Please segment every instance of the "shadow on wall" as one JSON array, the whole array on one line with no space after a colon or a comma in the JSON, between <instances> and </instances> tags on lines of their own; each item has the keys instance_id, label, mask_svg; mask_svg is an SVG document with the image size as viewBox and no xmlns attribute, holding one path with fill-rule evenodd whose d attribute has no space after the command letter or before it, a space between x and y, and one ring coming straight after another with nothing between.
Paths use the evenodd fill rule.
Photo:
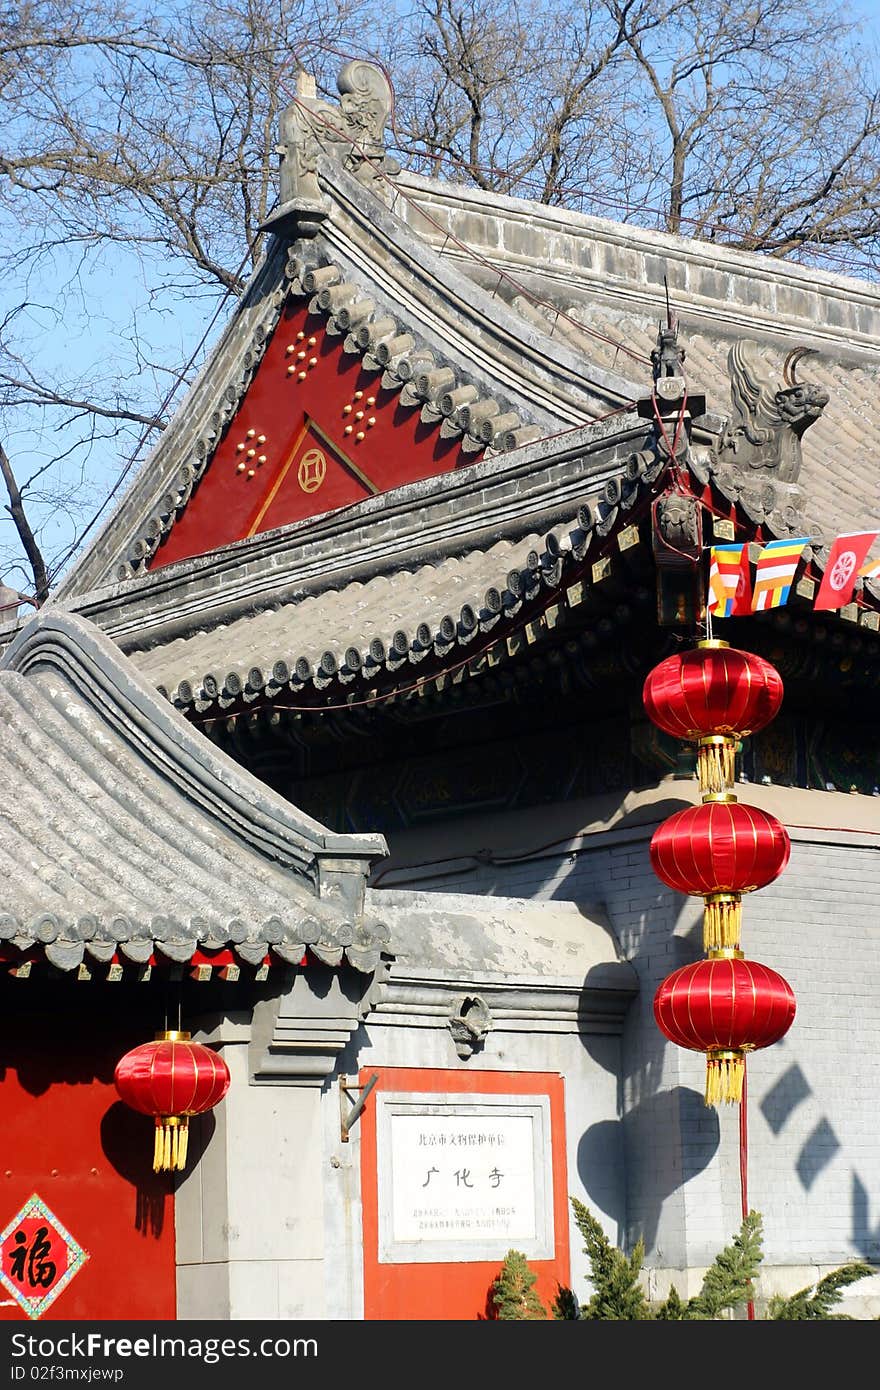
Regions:
<instances>
[{"instance_id":1,"label":"shadow on wall","mask_svg":"<svg viewBox=\"0 0 880 1390\"><path fill-rule=\"evenodd\" d=\"M808 1106L814 1093L798 1062L791 1062L760 1102L761 1113L773 1134L777 1137L794 1118L799 1107ZM825 1170L842 1151L842 1145L829 1120L820 1114L801 1144L795 1166L798 1178L805 1191L810 1191ZM851 1210L852 1224L850 1237L859 1258L874 1263L880 1262L880 1221L872 1226L871 1194L857 1174L853 1172ZM782 1051L787 1044L784 1039L776 1046Z\"/></svg>"},{"instance_id":2,"label":"shadow on wall","mask_svg":"<svg viewBox=\"0 0 880 1390\"><path fill-rule=\"evenodd\" d=\"M658 884L648 891L651 905L630 912L625 902L608 895L609 884L600 867L601 855L592 866L588 839L576 849L566 848L576 833L570 820L546 823L530 845L523 836L514 848L482 850L479 857L468 855L457 841L449 849L450 858L411 867L404 882L395 879L393 885L424 891L439 890L551 900L603 902L624 956L640 973L653 961L655 970L663 964L656 978L641 977L641 994L632 1001L626 1029L641 1027L645 1045L636 1051L637 1070L627 1073L627 1090L638 1097L632 1112L634 1142L647 1142L650 1154L657 1136L643 1133L644 1115L658 1114L656 1106L675 1105L675 1094L691 1096L676 1124L691 1124L691 1105L701 1125L696 1132L702 1136L708 1123L714 1131L706 1142L708 1163L718 1146L718 1116L696 1091L663 1092L663 1054L670 1047L658 1030L651 1046L652 1027L645 1027L652 1014L653 990L668 973L703 956L701 899L685 898ZM796 1112L802 1125L807 1107L818 1109L812 1087L797 1062L786 1064L785 1039L777 1044L780 1073L759 1105L772 1134L779 1137ZM623 1163L623 1134L618 1121L596 1126L581 1139L580 1176L596 1208L618 1222L623 1218L613 1184L597 1185L603 1155L611 1145ZM830 1120L817 1113L794 1161L791 1174L806 1192L845 1150ZM880 1261L880 1222L871 1214L873 1184L867 1185L857 1172L852 1172L850 1240L858 1257L874 1263ZM615 829L663 819L693 801L672 796L620 816ZM650 925L653 915L669 924L668 953L665 957L650 949ZM611 1070L606 1039L582 1033L582 1044L606 1070ZM468 827L483 845L487 834L481 823L472 827L464 817L457 828ZM601 809L610 819L622 800L612 795ZM678 1174L666 1190L672 1192L690 1175ZM626 895L626 874L615 883L623 899ZM623 1076L621 1072L618 1106L623 1109ZM637 885L645 891L650 875ZM648 1246L652 1232L643 1231ZM650 862L644 841L645 866Z\"/></svg>"},{"instance_id":3,"label":"shadow on wall","mask_svg":"<svg viewBox=\"0 0 880 1390\"><path fill-rule=\"evenodd\" d=\"M720 1124L717 1112L705 1106L702 1093L683 1087L676 1087L645 1098L629 1112L626 1121L628 1145L654 1155L656 1209L646 1213L642 1232L648 1249L654 1244L662 1205L669 1196L706 1168L713 1160L720 1144ZM616 1154L623 1163L624 1142L623 1121L604 1121L590 1127L580 1139L577 1154L578 1175L592 1205L617 1223L619 1229L625 1229L627 1217L623 1206L625 1195L622 1183L615 1189L619 1196L609 1200L610 1187L600 1179L608 1170L609 1161ZM690 1145L687 1166L681 1164L681 1150L677 1142L665 1149L658 1144L658 1136L676 1134L681 1127L695 1133L698 1126L701 1137L700 1145Z\"/></svg>"},{"instance_id":4,"label":"shadow on wall","mask_svg":"<svg viewBox=\"0 0 880 1390\"><path fill-rule=\"evenodd\" d=\"M650 1027L637 1051L638 1070L629 1073L627 1091L637 1099L624 1120L598 1123L583 1135L578 1150L578 1173L594 1207L616 1222L620 1231L626 1230L625 1184L608 1180L609 1171L624 1171L625 1155L651 1155L653 1205L639 1225L649 1250L655 1240L662 1202L710 1164L720 1144L720 1121L717 1109L706 1107L701 1092L683 1087L663 1090L663 1056L668 1044L657 1029L652 1047ZM677 898L680 910L661 972L663 976L704 956L702 902L697 898L685 898L659 886L651 906L640 911L638 927L630 924L623 935L622 952L640 970L639 942L651 936L648 927L653 913L673 923ZM785 1040L780 1041L778 1055L782 1065L778 1077L760 1103L760 1111L773 1134L779 1137L796 1110L804 1109L812 1098L812 1088L798 1063L785 1064ZM804 1191L809 1191L842 1151L841 1141L827 1118L817 1115L794 1160L792 1175ZM872 1229L869 1192L855 1172L852 1181L851 1240L859 1257L875 1263L880 1255L880 1224ZM533 891L558 899L583 897L584 880L572 855L568 872L556 861ZM653 992L660 979L642 977L640 995L631 1002L628 1026L645 1026L653 1012ZM615 1069L606 1038L587 1032L581 1034L583 1048L606 1070ZM606 897L606 908L616 934L620 925ZM678 803L659 803L658 810L680 809ZM624 1108L623 1074L621 1070L620 1111ZM688 1135L683 1158L680 1135ZM662 1149L663 1136L675 1136Z\"/></svg>"},{"instance_id":5,"label":"shadow on wall","mask_svg":"<svg viewBox=\"0 0 880 1390\"><path fill-rule=\"evenodd\" d=\"M880 1222L871 1227L871 1209L870 1195L858 1175L852 1174L852 1210L853 1220L852 1239L862 1258L874 1263L880 1263Z\"/></svg>"},{"instance_id":6,"label":"shadow on wall","mask_svg":"<svg viewBox=\"0 0 880 1390\"><path fill-rule=\"evenodd\" d=\"M135 1190L135 1228L144 1234L159 1238L162 1233L166 1212L166 1201L196 1168L216 1127L215 1117L210 1113L190 1119L187 1164L183 1173L152 1172L155 1125L153 1118L117 1101L104 1113L100 1128L101 1145L106 1158L115 1170Z\"/></svg>"}]
</instances>

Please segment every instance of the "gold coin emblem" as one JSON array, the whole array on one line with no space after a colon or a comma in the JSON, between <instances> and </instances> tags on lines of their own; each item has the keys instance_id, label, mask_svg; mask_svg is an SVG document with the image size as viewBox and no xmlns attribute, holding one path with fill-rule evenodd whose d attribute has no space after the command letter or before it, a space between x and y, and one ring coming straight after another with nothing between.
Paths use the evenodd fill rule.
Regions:
<instances>
[{"instance_id":1,"label":"gold coin emblem","mask_svg":"<svg viewBox=\"0 0 880 1390\"><path fill-rule=\"evenodd\" d=\"M298 482L301 489L307 493L312 493L318 490L324 481L326 474L326 457L320 449L310 449L303 455L298 468Z\"/></svg>"}]
</instances>

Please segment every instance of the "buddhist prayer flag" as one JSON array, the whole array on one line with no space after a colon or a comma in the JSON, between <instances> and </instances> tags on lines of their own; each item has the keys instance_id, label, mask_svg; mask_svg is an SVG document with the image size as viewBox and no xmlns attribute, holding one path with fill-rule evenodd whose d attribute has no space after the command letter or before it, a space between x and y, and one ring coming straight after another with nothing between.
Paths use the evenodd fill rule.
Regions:
<instances>
[{"instance_id":1,"label":"buddhist prayer flag","mask_svg":"<svg viewBox=\"0 0 880 1390\"><path fill-rule=\"evenodd\" d=\"M772 541L763 547L757 562L751 609L753 613L784 605L787 601L797 568L809 537L798 537L793 539Z\"/></svg>"},{"instance_id":2,"label":"buddhist prayer flag","mask_svg":"<svg viewBox=\"0 0 880 1390\"><path fill-rule=\"evenodd\" d=\"M880 558L875 558L868 561L860 567L858 573L864 580L875 579L880 579Z\"/></svg>"},{"instance_id":3,"label":"buddhist prayer flag","mask_svg":"<svg viewBox=\"0 0 880 1390\"><path fill-rule=\"evenodd\" d=\"M814 605L816 610L841 608L851 600L859 573L859 569L879 532L867 532L847 533L836 538L832 545Z\"/></svg>"},{"instance_id":4,"label":"buddhist prayer flag","mask_svg":"<svg viewBox=\"0 0 880 1390\"><path fill-rule=\"evenodd\" d=\"M711 546L710 557L709 586L710 595L706 610L714 616L723 618L747 614L751 611L751 589L747 546L742 543Z\"/></svg>"}]
</instances>

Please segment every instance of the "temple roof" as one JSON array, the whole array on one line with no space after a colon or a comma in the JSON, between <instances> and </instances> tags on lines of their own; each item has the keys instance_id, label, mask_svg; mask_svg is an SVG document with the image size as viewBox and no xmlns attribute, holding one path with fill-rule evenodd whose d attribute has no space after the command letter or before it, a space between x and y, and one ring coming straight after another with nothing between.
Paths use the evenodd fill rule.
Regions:
<instances>
[{"instance_id":1,"label":"temple roof","mask_svg":"<svg viewBox=\"0 0 880 1390\"><path fill-rule=\"evenodd\" d=\"M418 695L473 675L574 624L595 600L599 617L626 600L654 611L651 507L669 489L672 473L645 420L636 420L628 432L608 437L606 425L570 432L568 452L561 460L544 440L511 454L374 499L343 515L250 541L86 597L81 607L117 640L146 679L190 716L209 720L266 706L327 708L398 692ZM737 520L741 535L758 541L800 533L783 489L777 507L771 483L756 491L705 471L695 447L687 476L694 497L705 490ZM823 617L876 646L880 590L859 580L859 602ZM803 618L824 568L827 546L805 545L806 564L790 609ZM167 588L181 600L172 615L162 595ZM775 619L770 613L751 620L758 625Z\"/></svg>"},{"instance_id":2,"label":"temple roof","mask_svg":"<svg viewBox=\"0 0 880 1390\"><path fill-rule=\"evenodd\" d=\"M281 205L268 221L268 251L203 371L115 513L53 596L52 604L83 614L117 642L151 683L188 715L209 719L275 702L326 707L457 677L532 641L591 594L601 601L644 584L656 532L651 511L670 490L685 494L728 528L717 535L761 545L772 539L807 538L797 595L808 606L837 533L880 526L876 479L880 432L871 403L880 369L880 296L872 285L784 262L401 173L385 158L380 120L366 149L347 116L319 102L320 131L308 129L309 101L297 100L283 118ZM264 373L274 350L278 380L310 382L306 349L273 336L292 313L315 328L315 372L364 373L388 401L387 459L407 440L451 441L458 451L433 472L317 514L212 545L192 520L210 487L220 510L236 485L234 430L257 380L265 396L281 388ZM658 411L657 325L675 318L681 352L679 457L669 457L678 407ZM822 620L865 632L874 651L880 588L860 580L853 603ZM378 438L341 425L348 404L336 422L341 441ZM185 526L190 548L162 553ZM383 80L376 69L371 115L380 110Z\"/></svg>"},{"instance_id":3,"label":"temple roof","mask_svg":"<svg viewBox=\"0 0 880 1390\"><path fill-rule=\"evenodd\" d=\"M842 531L880 526L876 484L880 434L872 404L880 370L880 296L873 285L769 258L402 173L381 159L381 129L375 130L371 158L360 158L350 129L315 144L314 159L297 160L316 132L288 132L282 163L282 207L269 219L267 251L206 365L111 518L65 578L56 594L65 601L142 574L153 565L211 474L212 461L224 448L274 335L294 305L320 326L319 367L334 343L343 360L371 378L400 418L418 421L418 434L457 449L421 471L466 470L470 461L525 451L538 439L567 453L569 433L600 419L626 434L635 404L649 385L658 325L671 314L678 323L690 391L702 396L721 433L737 414L728 354L739 341L751 343L770 391L796 355L802 378L825 391L829 406L803 436L800 515L820 544ZM355 424L351 425L349 475L358 475ZM309 102L296 102L288 122L301 123ZM186 558L198 552L197 535L182 553ZM754 486L770 476L762 470L749 478ZM329 109L320 102L318 114L325 128Z\"/></svg>"},{"instance_id":4,"label":"temple roof","mask_svg":"<svg viewBox=\"0 0 880 1390\"><path fill-rule=\"evenodd\" d=\"M0 942L8 959L24 959L37 947L54 966L66 971L113 962L130 965L191 961L195 953L227 950L244 967L303 962L308 951L329 965L345 958L358 969L372 971L388 938L387 926L363 913L363 884L370 866L387 852L381 835L333 835L214 749L144 682L111 642L83 618L44 611L22 630L0 664L0 761L4 791L0 820Z\"/></svg>"},{"instance_id":5,"label":"temple roof","mask_svg":"<svg viewBox=\"0 0 880 1390\"><path fill-rule=\"evenodd\" d=\"M403 172L395 181L399 194L395 210L434 248L441 247L460 273L491 287L528 322L550 325L554 334L599 367L615 367L633 377L639 357L646 362L670 307L679 324L690 389L705 394L711 410L727 415L731 406L727 352L738 337L755 341L768 363L779 363L796 345L810 349L801 366L802 376L827 388L831 404L804 437L801 483L809 500L809 512L828 530L862 529L880 524L880 420L874 407L880 378L880 296L876 284L708 242L655 231ZM637 360L621 355L623 344Z\"/></svg>"},{"instance_id":6,"label":"temple roof","mask_svg":"<svg viewBox=\"0 0 880 1390\"><path fill-rule=\"evenodd\" d=\"M192 564L193 602L201 584L201 613L151 632L147 621L124 628L126 606L111 629L144 675L189 713L211 706L216 714L230 706L284 687L295 693L369 685L377 679L405 687L431 667L456 666L484 647L487 632L502 636L521 623L530 605L544 607L569 586L575 564L607 541L618 551L617 532L639 499L644 503L650 488L645 479L626 480L619 457L603 448L600 435L593 454L582 437L578 465L568 465L563 485L541 461L519 477L483 464L481 488L458 474L407 490L408 507L377 498L369 513L361 508L355 528L305 542L300 553L289 548L273 572L272 593L235 596L235 580L216 581L215 595L208 565ZM594 498L595 525L579 499ZM525 530L540 517L548 530ZM621 497L622 507L602 501L605 495ZM213 605L223 595L222 615ZM102 620L111 626L109 609Z\"/></svg>"}]
</instances>

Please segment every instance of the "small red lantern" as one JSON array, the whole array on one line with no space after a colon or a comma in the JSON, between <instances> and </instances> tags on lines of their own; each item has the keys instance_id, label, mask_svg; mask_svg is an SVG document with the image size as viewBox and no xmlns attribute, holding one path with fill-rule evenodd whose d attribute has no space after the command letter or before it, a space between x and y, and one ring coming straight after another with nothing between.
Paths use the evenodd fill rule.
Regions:
<instances>
[{"instance_id":1,"label":"small red lantern","mask_svg":"<svg viewBox=\"0 0 880 1390\"><path fill-rule=\"evenodd\" d=\"M167 1031L158 1035L154 1041L139 1045L122 1057L116 1066L114 1078L116 1089L123 1102L135 1110L155 1117L154 1171L182 1170L186 1163L189 1117L210 1110L224 1098L230 1083L230 1073L225 1060L211 1048L190 1040L190 1033L183 1031Z\"/></svg>"},{"instance_id":2,"label":"small red lantern","mask_svg":"<svg viewBox=\"0 0 880 1390\"><path fill-rule=\"evenodd\" d=\"M653 871L663 882L676 891L705 898L704 941L706 949L739 945L740 895L757 890L775 880L788 863L791 845L786 829L775 816L731 798L708 800L673 814L658 827L651 839L649 851Z\"/></svg>"},{"instance_id":3,"label":"small red lantern","mask_svg":"<svg viewBox=\"0 0 880 1390\"><path fill-rule=\"evenodd\" d=\"M745 1054L774 1044L788 1031L795 1017L796 1003L792 989L781 975L762 964L745 960L741 951L719 951L674 972L658 987L653 1001L656 1024L668 1039L679 1046L707 1053L705 1104L737 1103L742 1100Z\"/></svg>"},{"instance_id":4,"label":"small red lantern","mask_svg":"<svg viewBox=\"0 0 880 1390\"><path fill-rule=\"evenodd\" d=\"M776 716L783 698L783 683L775 667L759 656L732 647L717 638L700 642L695 648L665 659L650 671L643 686L643 702L649 718L658 727L675 738L698 743L698 771L701 788L708 792L724 793L733 787L736 740L762 730Z\"/></svg>"}]
</instances>

